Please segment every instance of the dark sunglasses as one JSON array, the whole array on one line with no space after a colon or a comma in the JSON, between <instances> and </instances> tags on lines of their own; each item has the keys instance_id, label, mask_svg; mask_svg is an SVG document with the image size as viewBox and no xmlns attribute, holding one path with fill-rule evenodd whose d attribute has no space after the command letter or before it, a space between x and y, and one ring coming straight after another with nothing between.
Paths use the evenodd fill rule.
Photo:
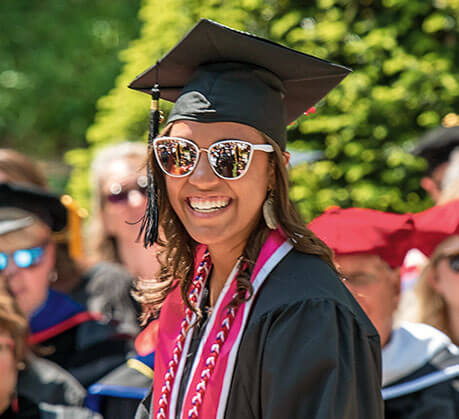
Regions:
<instances>
[{"instance_id":1,"label":"dark sunglasses","mask_svg":"<svg viewBox=\"0 0 459 419\"><path fill-rule=\"evenodd\" d=\"M14 261L15 265L20 268L27 268L38 265L42 260L44 252L46 245L45 245L35 247L26 249L19 249L13 252L9 253L0 252L0 272L5 270L8 266L10 262L10 258Z\"/></svg>"},{"instance_id":2,"label":"dark sunglasses","mask_svg":"<svg viewBox=\"0 0 459 419\"><path fill-rule=\"evenodd\" d=\"M136 181L135 187L131 185L129 186L124 186L119 183L113 183L110 187L110 193L106 197L107 200L112 203L123 203L127 201L131 191L136 190L140 192L144 195L146 195L147 185L147 176L139 176Z\"/></svg>"},{"instance_id":3,"label":"dark sunglasses","mask_svg":"<svg viewBox=\"0 0 459 419\"><path fill-rule=\"evenodd\" d=\"M212 144L209 148L201 148L193 142L186 139L175 137L158 137L153 142L153 146L156 159L160 167L167 175L180 178L190 175L193 171L198 163L201 152L206 152L210 166L215 174L219 177L226 180L235 180L240 178L245 175L250 165L253 156L253 152L257 150L270 153L274 151L273 147L268 144L259 145L250 143L242 140L230 139L221 140Z\"/></svg>"}]
</instances>

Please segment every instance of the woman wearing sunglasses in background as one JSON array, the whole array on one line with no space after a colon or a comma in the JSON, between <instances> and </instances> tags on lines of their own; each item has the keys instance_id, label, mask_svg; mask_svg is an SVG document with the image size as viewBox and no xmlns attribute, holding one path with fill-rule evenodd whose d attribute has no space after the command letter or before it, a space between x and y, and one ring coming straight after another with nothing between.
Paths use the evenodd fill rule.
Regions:
<instances>
[{"instance_id":1,"label":"woman wearing sunglasses in background","mask_svg":"<svg viewBox=\"0 0 459 419\"><path fill-rule=\"evenodd\" d=\"M154 182L149 184L151 200L143 224L146 245L157 241L161 247L161 273L155 281L140 281L138 293L147 317L156 315L160 308L153 391L139 407L136 418L174 419L179 418L341 418L383 418L380 388L380 350L377 332L336 274L330 250L308 230L288 197L286 138L285 127L341 81L350 70L206 20L201 20L170 53L131 83L130 87L157 95L159 83L161 97L176 102L161 136L153 139L157 114L153 113L152 151L149 162ZM156 238L156 216L167 242Z\"/></svg>"},{"instance_id":2,"label":"woman wearing sunglasses in background","mask_svg":"<svg viewBox=\"0 0 459 419\"><path fill-rule=\"evenodd\" d=\"M55 233L65 231L68 219L67 211L59 198L42 189L29 187L11 183L0 183L0 278L15 298L19 307L29 320L30 331L29 344L46 347L44 356L71 373L82 385L87 386L125 361L126 354L131 347L130 342L125 338L120 336L102 314L88 311L86 307L63 293L49 289L55 275L56 251Z\"/></svg>"},{"instance_id":3,"label":"woman wearing sunglasses in background","mask_svg":"<svg viewBox=\"0 0 459 419\"><path fill-rule=\"evenodd\" d=\"M147 182L145 164L147 153L145 145L138 143L125 142L108 146L100 150L93 161L91 169L92 201L92 216L88 232L88 255L94 262L107 261L119 263L125 267L133 277L150 277L155 274L157 265L151 251L143 248L142 244L137 241L138 227L136 223L143 215L145 211Z\"/></svg>"},{"instance_id":4,"label":"woman wearing sunglasses in background","mask_svg":"<svg viewBox=\"0 0 459 419\"><path fill-rule=\"evenodd\" d=\"M447 334L456 345L459 345L459 236L455 235L450 237L438 245L430 258L419 279L419 283L416 285L419 305L419 317L417 320L435 327Z\"/></svg>"}]
</instances>

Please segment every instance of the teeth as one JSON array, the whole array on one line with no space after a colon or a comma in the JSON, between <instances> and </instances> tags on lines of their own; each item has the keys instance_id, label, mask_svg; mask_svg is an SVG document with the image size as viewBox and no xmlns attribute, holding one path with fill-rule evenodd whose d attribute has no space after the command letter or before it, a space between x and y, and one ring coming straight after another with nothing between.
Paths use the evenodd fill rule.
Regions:
<instances>
[{"instance_id":1,"label":"teeth","mask_svg":"<svg viewBox=\"0 0 459 419\"><path fill-rule=\"evenodd\" d=\"M226 207L229 203L229 199L208 200L196 199L189 199L190 206L196 211L203 212L212 212Z\"/></svg>"}]
</instances>

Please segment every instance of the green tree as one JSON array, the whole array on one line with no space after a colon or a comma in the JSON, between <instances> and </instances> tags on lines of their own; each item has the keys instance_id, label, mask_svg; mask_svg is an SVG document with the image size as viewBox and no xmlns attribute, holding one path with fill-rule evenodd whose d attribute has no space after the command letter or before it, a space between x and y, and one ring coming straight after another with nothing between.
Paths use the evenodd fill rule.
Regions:
<instances>
[{"instance_id":1,"label":"green tree","mask_svg":"<svg viewBox=\"0 0 459 419\"><path fill-rule=\"evenodd\" d=\"M117 53L128 46L128 42L138 34L137 14L140 0L40 0L5 0L0 3L0 146L8 146L35 157L46 159L59 159L66 150L86 145L85 132L92 122L97 99L108 92L121 68Z\"/></svg>"},{"instance_id":2,"label":"green tree","mask_svg":"<svg viewBox=\"0 0 459 419\"><path fill-rule=\"evenodd\" d=\"M147 95L129 91L126 86L136 75L151 65L174 45L200 17L207 17L236 28L259 34L304 52L351 67L355 71L319 104L314 115L301 118L288 129L291 147L303 150L324 150L327 159L310 165L303 165L291 171L292 195L306 219L310 219L331 205L368 207L394 211L417 211L431 204L419 187L419 179L424 164L407 153L416 138L426 130L439 124L442 116L457 109L459 90L457 44L458 0L415 1L409 0L318 0L311 2L288 0L269 1L253 0L233 0L230 4L222 0L145 0L140 11L142 26L140 38L121 54L124 67L114 89L99 101L95 122L86 134L91 151L108 143L126 139L136 140L146 136L149 102ZM68 154L68 160L76 167L70 187L80 197L87 196L86 172L91 156L86 150L77 150Z\"/></svg>"}]
</instances>

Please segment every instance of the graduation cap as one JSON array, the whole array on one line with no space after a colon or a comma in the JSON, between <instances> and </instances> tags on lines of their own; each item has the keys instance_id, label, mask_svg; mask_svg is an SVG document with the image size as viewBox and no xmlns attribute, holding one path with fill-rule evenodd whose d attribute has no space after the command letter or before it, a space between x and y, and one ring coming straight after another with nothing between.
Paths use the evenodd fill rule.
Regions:
<instances>
[{"instance_id":1,"label":"graduation cap","mask_svg":"<svg viewBox=\"0 0 459 419\"><path fill-rule=\"evenodd\" d=\"M25 224L28 216L30 220L30 213L36 216L47 225L52 231L57 232L62 230L67 224L67 210L58 197L40 188L9 183L0 183L0 208L14 208L29 212L23 219ZM14 220L2 220L2 223L10 222ZM16 223L20 223L17 219Z\"/></svg>"},{"instance_id":2,"label":"graduation cap","mask_svg":"<svg viewBox=\"0 0 459 419\"><path fill-rule=\"evenodd\" d=\"M417 145L413 149L412 154L422 157L427 160L430 173L438 166L448 161L451 152L457 147L459 147L459 126L454 126L452 127L439 127L430 131L422 137L420 139Z\"/></svg>"},{"instance_id":3,"label":"graduation cap","mask_svg":"<svg viewBox=\"0 0 459 419\"><path fill-rule=\"evenodd\" d=\"M167 122L182 120L205 122L236 122L251 126L266 134L284 150L286 146L286 126L302 114L323 97L349 73L350 69L291 49L248 33L239 31L203 18L194 26L176 46L154 65L130 83L130 88L151 94L153 98L149 142L157 135L159 122L158 100L159 96L175 103ZM149 206L141 230L147 232L143 242L147 246L156 241L157 229L157 215L150 196L154 199L155 193L153 185L149 194Z\"/></svg>"},{"instance_id":4,"label":"graduation cap","mask_svg":"<svg viewBox=\"0 0 459 419\"><path fill-rule=\"evenodd\" d=\"M0 183L0 235L19 230L27 227L35 222L35 217L39 219L48 226L54 233L53 238L58 242L67 242L69 246L69 252L70 256L76 259L82 256L81 219L84 214L76 203L70 196L66 195L60 197L45 190L34 186L24 185L9 183Z\"/></svg>"},{"instance_id":5,"label":"graduation cap","mask_svg":"<svg viewBox=\"0 0 459 419\"><path fill-rule=\"evenodd\" d=\"M413 228L413 223L409 214L396 214L361 208L350 208L346 209L332 208L312 221L308 226L313 232L333 250L336 255L367 254L379 255L392 269L401 266L405 255L411 247L411 240Z\"/></svg>"}]
</instances>

